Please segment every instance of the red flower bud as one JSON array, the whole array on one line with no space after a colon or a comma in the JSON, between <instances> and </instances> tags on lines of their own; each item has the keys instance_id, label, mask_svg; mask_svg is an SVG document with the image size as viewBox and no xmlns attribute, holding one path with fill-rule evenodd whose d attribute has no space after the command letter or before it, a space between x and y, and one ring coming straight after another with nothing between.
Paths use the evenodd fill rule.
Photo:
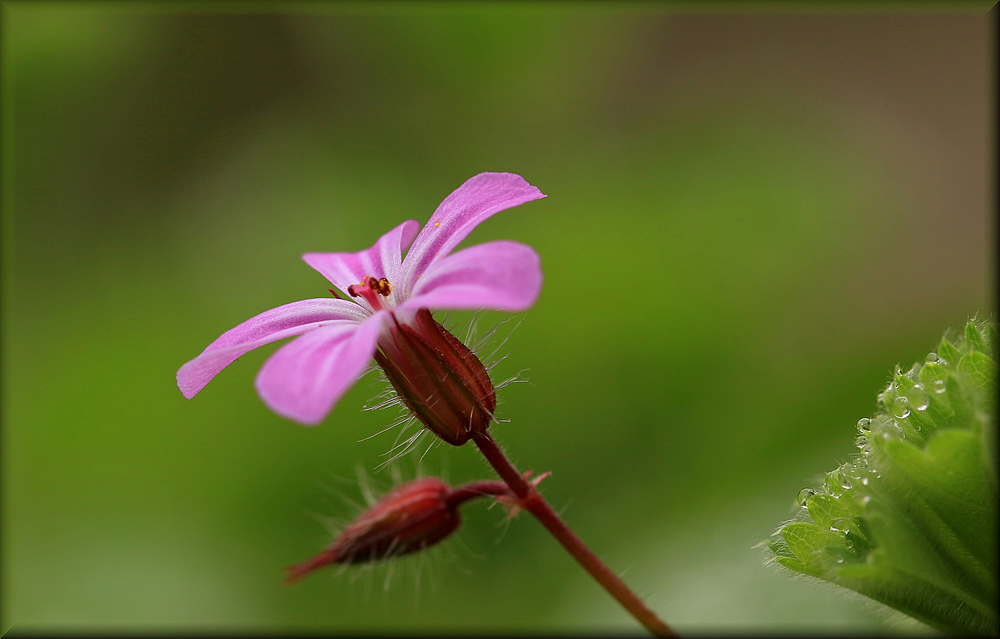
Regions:
<instances>
[{"instance_id":1,"label":"red flower bud","mask_svg":"<svg viewBox=\"0 0 1000 639\"><path fill-rule=\"evenodd\" d=\"M390 491L346 528L328 548L310 560L287 568L286 584L291 584L319 567L337 563L349 564L371 562L424 549L438 543L452 533L461 524L457 508L461 500L448 499L452 492L448 484L434 477L427 477L401 485Z\"/></svg>"},{"instance_id":2,"label":"red flower bud","mask_svg":"<svg viewBox=\"0 0 1000 639\"><path fill-rule=\"evenodd\" d=\"M399 396L424 426L445 441L456 446L464 444L475 432L485 432L493 418L496 402L494 388L485 367L471 350L434 320L428 309L419 309L412 324L397 322L390 328L388 336L380 340L374 357Z\"/></svg>"}]
</instances>

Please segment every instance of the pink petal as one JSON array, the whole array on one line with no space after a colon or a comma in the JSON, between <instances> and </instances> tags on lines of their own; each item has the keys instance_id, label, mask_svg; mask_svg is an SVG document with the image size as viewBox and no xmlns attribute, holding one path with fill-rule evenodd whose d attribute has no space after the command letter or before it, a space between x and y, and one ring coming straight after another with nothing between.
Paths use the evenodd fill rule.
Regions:
<instances>
[{"instance_id":1,"label":"pink petal","mask_svg":"<svg viewBox=\"0 0 1000 639\"><path fill-rule=\"evenodd\" d=\"M273 354L259 371L255 383L258 393L266 405L280 415L306 425L314 425L322 421L341 397L358 379L372 360L380 330L388 314L383 312L369 318L361 324L329 326L315 330L284 346Z\"/></svg>"},{"instance_id":2,"label":"pink petal","mask_svg":"<svg viewBox=\"0 0 1000 639\"><path fill-rule=\"evenodd\" d=\"M308 332L331 323L348 323L355 326L370 315L363 308L351 302L333 299L311 299L284 305L270 310L242 323L226 332L213 342L197 357L183 365L177 372L178 387L186 398L192 398L222 370L240 356L262 345L284 338Z\"/></svg>"},{"instance_id":3,"label":"pink petal","mask_svg":"<svg viewBox=\"0 0 1000 639\"><path fill-rule=\"evenodd\" d=\"M529 184L519 175L508 173L481 173L469 179L444 200L418 235L406 257L403 266L404 297L409 298L415 282L415 278L423 273L435 259L445 256L480 223L497 212L537 199L545 197L537 188Z\"/></svg>"},{"instance_id":4,"label":"pink petal","mask_svg":"<svg viewBox=\"0 0 1000 639\"><path fill-rule=\"evenodd\" d=\"M530 246L510 241L496 241L469 247L435 262L418 278L411 299L400 306L400 310L416 310L422 307L437 309L486 309L518 312L529 308L538 297L542 282L539 256Z\"/></svg>"},{"instance_id":5,"label":"pink petal","mask_svg":"<svg viewBox=\"0 0 1000 639\"><path fill-rule=\"evenodd\" d=\"M401 281L400 267L402 260L402 251L408 247L416 235L420 224L414 220L408 220L384 235L369 249L353 253L306 253L302 257L305 262L318 271L344 293L351 284L359 284L366 275L376 278L387 278L392 286L398 286ZM394 303L400 294L394 291L390 298L390 303ZM359 302L370 308L362 298L358 298Z\"/></svg>"}]
</instances>

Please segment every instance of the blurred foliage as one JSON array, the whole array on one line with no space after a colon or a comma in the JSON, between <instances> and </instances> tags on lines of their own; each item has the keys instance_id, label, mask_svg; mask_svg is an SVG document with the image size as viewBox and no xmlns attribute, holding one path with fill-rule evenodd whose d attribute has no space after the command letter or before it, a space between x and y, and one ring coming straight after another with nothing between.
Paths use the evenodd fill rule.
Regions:
<instances>
[{"instance_id":1,"label":"blurred foliage","mask_svg":"<svg viewBox=\"0 0 1000 639\"><path fill-rule=\"evenodd\" d=\"M218 12L205 5L3 3L4 184L3 387L3 628L256 630L274 632L507 632L636 626L532 520L521 516L505 528L500 510L467 507L463 529L429 561L401 560L392 573L351 571L282 588L281 569L328 544L327 517L351 520L357 467L370 473L395 436L379 432L393 416L359 409L379 388L362 379L319 428L303 428L271 414L253 393L252 378L273 347L245 355L190 402L174 386L175 370L223 331L269 307L326 294L327 282L298 259L304 252L360 250L406 217L424 221L447 193L481 170L518 172L550 197L490 218L467 243L506 239L529 243L541 254L546 281L540 299L506 343L498 380L526 368L529 381L502 390L497 436L520 468L553 473L542 489L578 534L679 632L913 632L879 611L804 588L761 568L754 546L792 508L787 499L813 470L851 453L844 427L869 409L870 391L894 361L918 358L940 329L994 305L988 189L988 20L981 15L679 15L657 6L614 8L600 4L359 5L310 4L298 13ZM457 483L491 476L474 451L437 449L424 456L420 471ZM417 473L415 456L394 465L405 479Z\"/></svg>"},{"instance_id":2,"label":"blurred foliage","mask_svg":"<svg viewBox=\"0 0 1000 639\"><path fill-rule=\"evenodd\" d=\"M804 488L798 497L803 510L795 521L783 525L767 544L776 562L792 570L838 584L905 612L950 636L997 635L997 577L996 356L996 321L969 322L955 344L945 336L936 350L903 374L897 366L892 382L880 396L878 413L858 421L860 453L827 475L819 491Z\"/></svg>"}]
</instances>

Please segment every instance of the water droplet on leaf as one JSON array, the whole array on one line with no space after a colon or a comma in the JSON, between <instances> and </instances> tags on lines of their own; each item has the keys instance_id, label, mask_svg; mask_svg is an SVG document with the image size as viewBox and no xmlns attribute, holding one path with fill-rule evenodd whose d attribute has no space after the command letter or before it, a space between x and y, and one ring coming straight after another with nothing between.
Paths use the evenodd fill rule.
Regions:
<instances>
[{"instance_id":1,"label":"water droplet on leaf","mask_svg":"<svg viewBox=\"0 0 1000 639\"><path fill-rule=\"evenodd\" d=\"M905 432L901 425L894 419L881 423L879 430L881 431L883 438L887 440L892 438L905 439Z\"/></svg>"},{"instance_id":2,"label":"water droplet on leaf","mask_svg":"<svg viewBox=\"0 0 1000 639\"><path fill-rule=\"evenodd\" d=\"M936 394L943 394L946 390L946 382L942 379L938 379L933 382L933 389Z\"/></svg>"},{"instance_id":3,"label":"water droplet on leaf","mask_svg":"<svg viewBox=\"0 0 1000 639\"><path fill-rule=\"evenodd\" d=\"M804 488L798 493L797 497L797 501L799 505L805 508L807 505L807 499L818 492L810 488Z\"/></svg>"},{"instance_id":4,"label":"water droplet on leaf","mask_svg":"<svg viewBox=\"0 0 1000 639\"><path fill-rule=\"evenodd\" d=\"M871 430L871 418L861 418L857 423L857 429L862 432L867 432Z\"/></svg>"},{"instance_id":5,"label":"water droplet on leaf","mask_svg":"<svg viewBox=\"0 0 1000 639\"><path fill-rule=\"evenodd\" d=\"M939 360L937 353L931 352L927 354L925 359L925 363L937 363Z\"/></svg>"},{"instance_id":6,"label":"water droplet on leaf","mask_svg":"<svg viewBox=\"0 0 1000 639\"><path fill-rule=\"evenodd\" d=\"M907 397L911 406L918 411L923 411L927 409L929 402L929 397L922 385L917 384L907 393Z\"/></svg>"},{"instance_id":7,"label":"water droplet on leaf","mask_svg":"<svg viewBox=\"0 0 1000 639\"><path fill-rule=\"evenodd\" d=\"M910 405L907 397L901 396L895 399L892 404L892 413L896 418L903 419L909 416L910 412Z\"/></svg>"}]
</instances>

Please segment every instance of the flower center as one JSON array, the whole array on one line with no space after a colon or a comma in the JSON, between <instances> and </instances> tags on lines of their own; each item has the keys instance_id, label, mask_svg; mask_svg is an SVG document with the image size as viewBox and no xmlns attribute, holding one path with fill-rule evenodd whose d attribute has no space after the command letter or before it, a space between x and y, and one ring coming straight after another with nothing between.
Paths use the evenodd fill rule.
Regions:
<instances>
[{"instance_id":1,"label":"flower center","mask_svg":"<svg viewBox=\"0 0 1000 639\"><path fill-rule=\"evenodd\" d=\"M389 296L393 288L390 283L386 278L376 278L366 275L360 284L355 284L348 287L347 292L353 297L363 297L371 306L373 310L377 312L384 309L381 299Z\"/></svg>"}]
</instances>

